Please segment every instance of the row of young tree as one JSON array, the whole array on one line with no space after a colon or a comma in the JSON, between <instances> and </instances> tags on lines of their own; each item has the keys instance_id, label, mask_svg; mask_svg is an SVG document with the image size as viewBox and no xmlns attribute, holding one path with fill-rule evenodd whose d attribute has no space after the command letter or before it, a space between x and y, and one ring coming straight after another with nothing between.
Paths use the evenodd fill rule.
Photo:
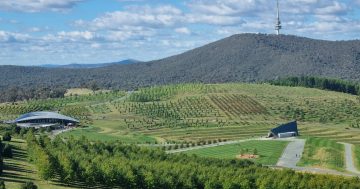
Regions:
<instances>
[{"instance_id":1,"label":"row of young tree","mask_svg":"<svg viewBox=\"0 0 360 189\"><path fill-rule=\"evenodd\" d=\"M298 86L311 88L315 88L327 90L340 92L347 93L355 95L360 95L360 86L358 83L347 81L336 79L321 78L317 77L305 76L301 76L303 77L290 77L269 81L270 84L284 86Z\"/></svg>"},{"instance_id":2,"label":"row of young tree","mask_svg":"<svg viewBox=\"0 0 360 189\"><path fill-rule=\"evenodd\" d=\"M4 134L3 133L2 140L0 138L0 176L2 173L4 168L4 164L3 159L6 158L12 158L13 156L12 150L12 146L8 143L4 143L3 141L9 141L11 140L11 136L8 132ZM0 182L0 189L2 185Z\"/></svg>"},{"instance_id":3,"label":"row of young tree","mask_svg":"<svg viewBox=\"0 0 360 189\"><path fill-rule=\"evenodd\" d=\"M297 173L291 170L275 170L244 160L222 160L202 158L195 156L189 156L184 154L170 155L161 150L117 143L113 143L91 142L84 138L78 139L71 138L65 141L60 138L56 138L53 140L43 137L36 138L32 132L28 132L27 136L29 156L37 167L40 175L43 179L48 180L58 178L63 182L69 184L81 182L89 186L100 186L128 188L201 188L218 189L253 188L327 188L360 188L359 178L347 178L336 176L307 174L305 173Z\"/></svg>"}]
</instances>

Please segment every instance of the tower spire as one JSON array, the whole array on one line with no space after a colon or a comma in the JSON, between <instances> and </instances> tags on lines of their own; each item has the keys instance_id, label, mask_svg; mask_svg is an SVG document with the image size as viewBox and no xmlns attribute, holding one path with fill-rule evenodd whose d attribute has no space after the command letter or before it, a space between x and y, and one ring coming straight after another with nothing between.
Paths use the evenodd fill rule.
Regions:
<instances>
[{"instance_id":1,"label":"tower spire","mask_svg":"<svg viewBox=\"0 0 360 189\"><path fill-rule=\"evenodd\" d=\"M279 1L280 0L277 0L277 20L275 25L275 29L277 33L278 36L280 34L280 30L282 29L280 18L279 2Z\"/></svg>"}]
</instances>

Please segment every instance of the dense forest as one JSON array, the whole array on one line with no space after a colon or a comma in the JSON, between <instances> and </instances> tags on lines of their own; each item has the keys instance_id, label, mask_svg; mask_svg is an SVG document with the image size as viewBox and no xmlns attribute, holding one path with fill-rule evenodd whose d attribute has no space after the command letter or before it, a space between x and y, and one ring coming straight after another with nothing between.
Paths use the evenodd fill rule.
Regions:
<instances>
[{"instance_id":1,"label":"dense forest","mask_svg":"<svg viewBox=\"0 0 360 189\"><path fill-rule=\"evenodd\" d=\"M360 188L360 183L358 178L348 178L326 175L318 175L301 173L297 173L291 170L275 170L261 166L245 160L219 160L202 158L183 154L175 155L169 155L161 150L117 143L113 143L91 142L84 138L77 140L71 138L65 141L59 138L52 140L43 136L37 139L31 131L26 134L28 146L29 158L38 168L40 177L46 180L52 179L58 177L61 181L70 184L80 181L89 186L106 186L110 188L115 186L126 188L204 188L212 189L221 188L227 189L244 188L248 189L257 188L272 188L276 189L289 188L354 188Z\"/></svg>"},{"instance_id":2,"label":"dense forest","mask_svg":"<svg viewBox=\"0 0 360 189\"><path fill-rule=\"evenodd\" d=\"M12 87L2 92L2 95L0 95L0 102L13 102L27 100L31 100L53 98L63 98L67 90L66 89L62 87L58 87L50 88L48 87L30 88L29 89L25 88Z\"/></svg>"},{"instance_id":3,"label":"dense forest","mask_svg":"<svg viewBox=\"0 0 360 189\"><path fill-rule=\"evenodd\" d=\"M178 55L163 59L147 62L124 65L113 65L99 68L85 69L52 68L34 67L8 66L0 66L0 92L2 93L13 87L29 90L43 87L52 89L56 87L71 88L83 86L95 81L100 88L132 90L142 87L175 83L199 82L203 83L252 82L270 80L291 76L311 76L336 78L356 81L360 80L360 40L344 41L331 41L317 40L294 36L282 35L278 36L261 34L241 34L232 36Z\"/></svg>"},{"instance_id":4,"label":"dense forest","mask_svg":"<svg viewBox=\"0 0 360 189\"><path fill-rule=\"evenodd\" d=\"M270 84L284 86L291 86L296 87L294 86L313 88L318 88L318 89L334 91L352 94L355 95L360 95L360 86L359 84L355 82L347 81L336 79L321 78L317 77L301 76L303 77L289 77L275 80L269 81Z\"/></svg>"}]
</instances>

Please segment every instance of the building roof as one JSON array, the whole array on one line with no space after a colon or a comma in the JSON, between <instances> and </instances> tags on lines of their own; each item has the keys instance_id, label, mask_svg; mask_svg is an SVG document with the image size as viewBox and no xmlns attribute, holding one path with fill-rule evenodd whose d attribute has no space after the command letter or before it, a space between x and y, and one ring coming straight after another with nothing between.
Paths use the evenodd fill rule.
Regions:
<instances>
[{"instance_id":1,"label":"building roof","mask_svg":"<svg viewBox=\"0 0 360 189\"><path fill-rule=\"evenodd\" d=\"M17 118L14 122L16 123L20 122L33 120L46 119L55 119L69 121L78 123L80 122L76 119L66 116L53 112L47 112L41 111L43 112L33 112L21 115L21 116Z\"/></svg>"},{"instance_id":2,"label":"building roof","mask_svg":"<svg viewBox=\"0 0 360 189\"><path fill-rule=\"evenodd\" d=\"M275 134L273 135L278 135L279 133L283 133L296 132L297 136L298 134L297 122L295 121L289 123L283 124L275 128L271 129L271 133Z\"/></svg>"}]
</instances>

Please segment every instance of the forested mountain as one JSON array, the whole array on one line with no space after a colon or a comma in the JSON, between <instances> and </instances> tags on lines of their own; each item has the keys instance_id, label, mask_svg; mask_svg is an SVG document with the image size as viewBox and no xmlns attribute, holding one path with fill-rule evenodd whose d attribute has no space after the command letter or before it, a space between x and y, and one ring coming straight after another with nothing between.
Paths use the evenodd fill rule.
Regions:
<instances>
[{"instance_id":1,"label":"forested mountain","mask_svg":"<svg viewBox=\"0 0 360 189\"><path fill-rule=\"evenodd\" d=\"M107 63L89 64L80 64L76 63L63 65L53 64L48 64L42 65L39 67L52 68L68 68L72 69L89 68L97 68L109 66L114 65L123 65L137 63L142 62L137 60L131 59L127 59L117 62Z\"/></svg>"},{"instance_id":2,"label":"forested mountain","mask_svg":"<svg viewBox=\"0 0 360 189\"><path fill-rule=\"evenodd\" d=\"M0 66L0 91L14 86L25 89L39 87L60 87L65 88L85 86L95 82L99 87L106 88L135 89L139 87L163 84L187 82L193 82L216 83L242 81L250 82L267 80L290 76L311 76L336 78L356 81L360 80L360 40L344 41L326 41L286 35L244 34L239 34L224 39L178 55L163 59L149 62L124 65L114 65L105 67L89 69L75 69L9 66Z\"/></svg>"}]
</instances>

